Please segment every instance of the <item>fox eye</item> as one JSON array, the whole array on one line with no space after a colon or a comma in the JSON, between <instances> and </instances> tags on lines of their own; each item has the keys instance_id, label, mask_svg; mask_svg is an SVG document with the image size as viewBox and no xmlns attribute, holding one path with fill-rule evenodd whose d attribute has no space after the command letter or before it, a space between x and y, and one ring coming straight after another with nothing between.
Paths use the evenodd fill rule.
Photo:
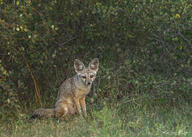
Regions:
<instances>
[{"instance_id":1,"label":"fox eye","mask_svg":"<svg viewBox=\"0 0 192 137\"><path fill-rule=\"evenodd\" d=\"M83 79L86 79L86 76L82 76Z\"/></svg>"},{"instance_id":2,"label":"fox eye","mask_svg":"<svg viewBox=\"0 0 192 137\"><path fill-rule=\"evenodd\" d=\"M94 76L95 75L90 75L90 78L93 78Z\"/></svg>"}]
</instances>

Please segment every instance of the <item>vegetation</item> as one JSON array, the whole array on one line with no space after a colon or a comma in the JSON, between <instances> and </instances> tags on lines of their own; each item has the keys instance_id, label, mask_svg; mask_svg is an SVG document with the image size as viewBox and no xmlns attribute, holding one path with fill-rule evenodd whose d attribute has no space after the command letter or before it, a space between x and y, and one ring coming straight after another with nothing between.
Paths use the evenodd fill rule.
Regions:
<instances>
[{"instance_id":1,"label":"vegetation","mask_svg":"<svg viewBox=\"0 0 192 137\"><path fill-rule=\"evenodd\" d=\"M35 1L27 0L0 0L0 109L0 119L3 126L0 127L0 132L1 136L112 136L192 136L191 102L192 98L192 28L192 4L191 0L164 1L152 0L148 1L132 0L77 1L71 0L66 1L60 0L49 0L49 2L42 0ZM50 119L30 121L28 119L33 110L39 107L52 107L55 102L58 88L62 81L74 74L73 62L76 57L84 62L88 62L97 56L100 61L100 66L97 78L93 86L92 91L87 99L88 109L89 116L87 120L83 120L76 116L66 121L59 121L55 119Z\"/></svg>"},{"instance_id":2,"label":"vegetation","mask_svg":"<svg viewBox=\"0 0 192 137\"><path fill-rule=\"evenodd\" d=\"M192 130L191 122L192 118L191 109L191 105L183 102L179 102L180 106L172 106L166 103L159 104L149 98L150 99L140 99L138 96L128 103L119 104L116 106L109 106L103 105L101 109L89 109L89 115L88 119L80 119L80 117L76 116L71 119L67 121L59 121L55 119L47 119L30 121L28 120L19 120L12 123L6 123L0 127L0 135L3 137L9 136L18 137L34 136L43 137L56 137L54 136L63 137L61 136L70 137L88 136L111 137L122 137L126 136L137 137L135 136L144 137L152 136L165 137L183 137L181 136L192 137Z\"/></svg>"}]
</instances>

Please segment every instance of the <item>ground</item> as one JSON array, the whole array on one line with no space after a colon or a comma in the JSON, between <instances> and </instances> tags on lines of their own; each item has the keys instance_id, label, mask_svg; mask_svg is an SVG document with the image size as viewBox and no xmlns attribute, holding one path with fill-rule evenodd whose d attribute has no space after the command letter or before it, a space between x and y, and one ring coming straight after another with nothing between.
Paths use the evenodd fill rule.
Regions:
<instances>
[{"instance_id":1,"label":"ground","mask_svg":"<svg viewBox=\"0 0 192 137\"><path fill-rule=\"evenodd\" d=\"M139 137L177 137L175 136L182 137L182 136L191 137L192 135L192 109L190 104L183 100L179 100L173 105L169 102L164 101L161 103L156 100L146 99L145 96L141 96L128 100L124 99L115 103L104 103L98 107L99 106L94 106L88 105L88 111L89 115L87 119L83 119L76 115L71 118L67 120L48 119L34 120L28 120L27 118L23 118L11 121L7 123L5 121L0 128L0 136L3 137L11 136L14 137L54 137L77 137L81 136L90 137L124 137L128 136L135 137L141 136Z\"/></svg>"}]
</instances>

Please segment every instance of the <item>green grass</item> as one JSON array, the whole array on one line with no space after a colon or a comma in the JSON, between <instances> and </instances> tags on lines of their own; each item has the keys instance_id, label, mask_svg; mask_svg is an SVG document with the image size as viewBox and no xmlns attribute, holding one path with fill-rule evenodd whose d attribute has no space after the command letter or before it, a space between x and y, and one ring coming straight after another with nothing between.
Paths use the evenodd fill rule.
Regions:
<instances>
[{"instance_id":1,"label":"green grass","mask_svg":"<svg viewBox=\"0 0 192 137\"><path fill-rule=\"evenodd\" d=\"M136 97L130 100L125 100L121 102L117 103L104 105L98 109L99 108L88 106L89 117L86 120L81 118L77 115L67 120L46 119L29 121L30 120L22 120L22 119L9 122L9 123L4 122L0 128L0 137L6 137L8 136L13 137L65 137L78 137L82 136L89 137L91 136L96 137L127 137L125 136L134 137L180 137L184 136L191 137L192 135L192 111L191 104L186 103L183 99L176 102L177 105L172 105L169 101L160 103L156 100L148 99L144 97Z\"/></svg>"}]
</instances>

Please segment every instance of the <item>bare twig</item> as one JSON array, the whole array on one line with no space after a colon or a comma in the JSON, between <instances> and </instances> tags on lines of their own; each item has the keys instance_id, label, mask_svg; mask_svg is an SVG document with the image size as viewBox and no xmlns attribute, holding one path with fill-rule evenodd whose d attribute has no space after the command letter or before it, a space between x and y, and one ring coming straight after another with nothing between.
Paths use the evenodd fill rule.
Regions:
<instances>
[{"instance_id":1,"label":"bare twig","mask_svg":"<svg viewBox=\"0 0 192 137\"><path fill-rule=\"evenodd\" d=\"M35 88L35 94L36 101L37 103L37 99L42 107L42 103L40 94L40 90L36 80L32 71L27 60L24 55L22 51L21 54L25 63L27 68L31 75L31 77L33 81Z\"/></svg>"},{"instance_id":2,"label":"bare twig","mask_svg":"<svg viewBox=\"0 0 192 137\"><path fill-rule=\"evenodd\" d=\"M191 45L191 41L185 37L182 33L179 32L178 35L182 37L189 45Z\"/></svg>"},{"instance_id":3,"label":"bare twig","mask_svg":"<svg viewBox=\"0 0 192 137\"><path fill-rule=\"evenodd\" d=\"M7 54L0 54L0 56L10 56Z\"/></svg>"},{"instance_id":4,"label":"bare twig","mask_svg":"<svg viewBox=\"0 0 192 137\"><path fill-rule=\"evenodd\" d=\"M74 37L60 44L59 45L59 46L63 46L64 45L77 38L78 37Z\"/></svg>"}]
</instances>

